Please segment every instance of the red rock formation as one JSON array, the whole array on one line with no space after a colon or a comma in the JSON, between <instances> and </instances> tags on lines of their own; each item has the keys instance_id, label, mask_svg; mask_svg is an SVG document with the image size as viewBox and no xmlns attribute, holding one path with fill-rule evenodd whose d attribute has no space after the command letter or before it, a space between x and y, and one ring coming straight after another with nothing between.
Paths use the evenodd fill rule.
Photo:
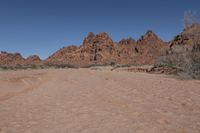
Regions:
<instances>
[{"instance_id":1,"label":"red rock formation","mask_svg":"<svg viewBox=\"0 0 200 133\"><path fill-rule=\"evenodd\" d=\"M30 56L27 58L26 59L21 56L21 54L17 53L13 53L1 52L0 55L0 65L16 65L31 64L41 64L42 62L40 58L38 58L40 57L36 55Z\"/></svg>"},{"instance_id":2,"label":"red rock formation","mask_svg":"<svg viewBox=\"0 0 200 133\"><path fill-rule=\"evenodd\" d=\"M145 35L140 38L137 42L137 47L138 51L140 54L139 58L137 60L139 65L140 64L154 64L154 63L156 59L160 54L160 50L167 45L166 44L166 43L161 40L156 34L151 31L147 31Z\"/></svg>"},{"instance_id":3,"label":"red rock formation","mask_svg":"<svg viewBox=\"0 0 200 133\"><path fill-rule=\"evenodd\" d=\"M88 54L89 58L89 59L92 63L103 64L107 64L115 60L116 53L115 52L116 45L112 40L107 33L103 32L99 34L94 36L94 37L90 39L90 42L84 41L83 45L80 47L80 51L83 53ZM89 36L84 40L89 40L87 39Z\"/></svg>"},{"instance_id":4,"label":"red rock formation","mask_svg":"<svg viewBox=\"0 0 200 133\"><path fill-rule=\"evenodd\" d=\"M116 45L108 35L108 34L104 32L97 35L90 33L88 35L84 40L82 45L78 48L73 49L73 51L69 52L68 49L70 49L71 45L70 47L66 47L62 49L61 49L47 59L47 62L51 63L68 64L72 64L84 66L84 65L97 64L104 64L109 63L116 58L113 58L115 54L115 45Z\"/></svg>"},{"instance_id":5,"label":"red rock formation","mask_svg":"<svg viewBox=\"0 0 200 133\"><path fill-rule=\"evenodd\" d=\"M47 60L46 59L46 63L59 64L74 64L74 63L79 60L75 59L77 58L76 52L78 49L79 48L73 45L69 45L71 46L61 48L61 49L54 53L53 55L49 56ZM71 61L74 60L75 62Z\"/></svg>"},{"instance_id":6,"label":"red rock formation","mask_svg":"<svg viewBox=\"0 0 200 133\"><path fill-rule=\"evenodd\" d=\"M29 56L29 57L25 59L24 63L27 64L41 64L42 62L42 61L39 56L35 55L31 55L33 56Z\"/></svg>"},{"instance_id":7,"label":"red rock formation","mask_svg":"<svg viewBox=\"0 0 200 133\"><path fill-rule=\"evenodd\" d=\"M20 55L22 54L17 53L13 53L1 52L0 55L0 65L11 65L22 64L23 63L25 59Z\"/></svg>"},{"instance_id":8,"label":"red rock formation","mask_svg":"<svg viewBox=\"0 0 200 133\"><path fill-rule=\"evenodd\" d=\"M159 38L151 31L149 31L137 41L131 38L123 39L117 43L112 40L107 33L103 32L96 35L94 33L90 32L86 38L84 39L83 44L78 47L73 45L66 47L62 48L47 58L44 63L57 64L69 64L74 65L85 66L93 64L109 64L113 63L124 64L152 64L159 55L159 51L161 50L165 43ZM29 57L25 60L20 54L10 54L4 52L0 54L1 64L34 64L43 63L37 55Z\"/></svg>"},{"instance_id":9,"label":"red rock formation","mask_svg":"<svg viewBox=\"0 0 200 133\"><path fill-rule=\"evenodd\" d=\"M200 42L200 24L195 24L190 27L186 29L181 33L174 38L170 43L169 48L170 46L170 52L173 52L179 49L187 51L190 50L191 52L195 46L195 44Z\"/></svg>"},{"instance_id":10,"label":"red rock formation","mask_svg":"<svg viewBox=\"0 0 200 133\"><path fill-rule=\"evenodd\" d=\"M128 39L122 39L122 40L118 42L117 49L118 60L117 63L124 64L135 64L136 62L135 58L138 54L139 52L136 46L137 44L135 40L131 38L126 38Z\"/></svg>"},{"instance_id":11,"label":"red rock formation","mask_svg":"<svg viewBox=\"0 0 200 133\"><path fill-rule=\"evenodd\" d=\"M107 33L103 32L96 35L94 33L90 32L86 38L84 39L83 43L79 48L75 47L71 48L73 46L66 47L62 49L61 49L54 54L48 58L47 62L51 63L60 64L73 64L80 65L101 64L109 64L113 62L115 63L126 64L150 64L154 63L155 59L158 55L160 49L164 46L164 42L156 36L153 32L149 31L142 38L136 42L134 39L130 38L126 39L122 39L119 43L114 43Z\"/></svg>"}]
</instances>

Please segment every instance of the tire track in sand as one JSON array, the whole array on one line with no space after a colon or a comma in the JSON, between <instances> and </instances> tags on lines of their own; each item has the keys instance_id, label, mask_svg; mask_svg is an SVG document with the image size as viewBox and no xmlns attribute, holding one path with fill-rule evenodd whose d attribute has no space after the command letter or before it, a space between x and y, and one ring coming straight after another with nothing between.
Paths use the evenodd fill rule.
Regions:
<instances>
[{"instance_id":1,"label":"tire track in sand","mask_svg":"<svg viewBox=\"0 0 200 133\"><path fill-rule=\"evenodd\" d=\"M6 94L0 97L0 102L3 101L9 100L10 99L14 97L22 94L27 93L35 89L40 87L40 86L44 84L51 79L51 76L47 76L48 74L49 73L45 73L42 75L38 75L41 77L36 77L37 81L38 79L38 84L33 83L35 84L34 85L30 83L27 79L20 79L25 85L30 86L20 91L14 92L9 92Z\"/></svg>"}]
</instances>

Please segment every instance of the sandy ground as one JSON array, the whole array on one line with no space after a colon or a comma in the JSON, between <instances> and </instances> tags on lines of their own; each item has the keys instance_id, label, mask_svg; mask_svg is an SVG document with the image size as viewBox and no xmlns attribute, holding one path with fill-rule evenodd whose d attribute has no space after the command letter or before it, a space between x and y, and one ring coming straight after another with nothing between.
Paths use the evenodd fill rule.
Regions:
<instances>
[{"instance_id":1,"label":"sandy ground","mask_svg":"<svg viewBox=\"0 0 200 133\"><path fill-rule=\"evenodd\" d=\"M200 133L200 81L189 81L179 80L162 75L158 75L132 72L120 72L105 70L75 69L71 69L55 70L52 69L48 70L32 70L0 72L0 133Z\"/></svg>"}]
</instances>

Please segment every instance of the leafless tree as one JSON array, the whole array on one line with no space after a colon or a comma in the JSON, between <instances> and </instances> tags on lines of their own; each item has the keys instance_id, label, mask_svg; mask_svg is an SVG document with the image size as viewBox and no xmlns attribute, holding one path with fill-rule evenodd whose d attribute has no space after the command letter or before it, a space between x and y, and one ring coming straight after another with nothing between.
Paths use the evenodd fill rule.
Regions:
<instances>
[{"instance_id":1,"label":"leafless tree","mask_svg":"<svg viewBox=\"0 0 200 133\"><path fill-rule=\"evenodd\" d=\"M200 79L200 25L198 21L197 17L195 17L194 13L190 11L184 13L184 28L185 30L180 37L182 40L179 45L175 45L171 48L166 48L163 53L158 60L157 63L158 66L170 66L174 67L179 68L182 70L182 77L187 78L191 78ZM185 35L188 40L184 42L184 37ZM175 38L174 42L176 40Z\"/></svg>"},{"instance_id":2,"label":"leafless tree","mask_svg":"<svg viewBox=\"0 0 200 133\"><path fill-rule=\"evenodd\" d=\"M197 19L195 17L194 12L190 11L186 11L184 14L183 22L184 24L183 23L184 29L186 29L190 27L194 24L197 23Z\"/></svg>"}]
</instances>

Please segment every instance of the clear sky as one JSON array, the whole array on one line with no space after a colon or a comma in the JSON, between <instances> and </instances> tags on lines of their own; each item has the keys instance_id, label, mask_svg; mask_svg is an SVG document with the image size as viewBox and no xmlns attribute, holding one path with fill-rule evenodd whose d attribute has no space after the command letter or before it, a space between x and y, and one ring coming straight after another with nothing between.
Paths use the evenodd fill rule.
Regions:
<instances>
[{"instance_id":1,"label":"clear sky","mask_svg":"<svg viewBox=\"0 0 200 133\"><path fill-rule=\"evenodd\" d=\"M183 16L184 12L190 10L200 13L200 0L0 0L0 51L19 52L25 57L34 54L38 54L43 59L47 57L58 49L71 44L80 45L87 34L91 31L95 33L98 33L103 31L108 32L114 41L118 41L123 38L130 37L137 39L148 30L152 30L165 41L168 41L183 30Z\"/></svg>"}]
</instances>

